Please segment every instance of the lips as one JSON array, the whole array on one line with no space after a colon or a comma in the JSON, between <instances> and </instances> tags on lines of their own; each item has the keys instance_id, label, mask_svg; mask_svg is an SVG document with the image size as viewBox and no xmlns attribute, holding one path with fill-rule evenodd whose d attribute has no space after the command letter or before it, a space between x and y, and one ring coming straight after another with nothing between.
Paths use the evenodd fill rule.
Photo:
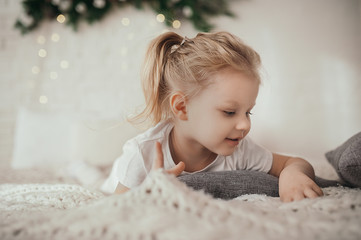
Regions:
<instances>
[{"instance_id":1,"label":"lips","mask_svg":"<svg viewBox=\"0 0 361 240\"><path fill-rule=\"evenodd\" d=\"M234 141L240 141L240 138L233 138L235 139L231 138L226 138L227 140Z\"/></svg>"},{"instance_id":2,"label":"lips","mask_svg":"<svg viewBox=\"0 0 361 240\"><path fill-rule=\"evenodd\" d=\"M231 146L233 147L238 145L240 140L240 138L233 138L235 139L231 138L226 138L226 142Z\"/></svg>"}]
</instances>

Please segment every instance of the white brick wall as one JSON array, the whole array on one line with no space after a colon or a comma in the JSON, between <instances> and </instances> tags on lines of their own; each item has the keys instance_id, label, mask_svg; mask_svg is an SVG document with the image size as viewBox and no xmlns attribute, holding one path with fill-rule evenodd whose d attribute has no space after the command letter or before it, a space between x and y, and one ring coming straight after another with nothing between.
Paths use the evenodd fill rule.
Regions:
<instances>
[{"instance_id":1,"label":"white brick wall","mask_svg":"<svg viewBox=\"0 0 361 240\"><path fill-rule=\"evenodd\" d=\"M13 70L14 67L11 60L13 57L18 39L17 34L12 29L14 18L19 10L18 1L0 0L0 62L0 87L1 91L0 98L0 164L10 159L12 154L13 140L13 134L15 122L15 110L18 98L15 96L18 94L16 84L17 72Z\"/></svg>"},{"instance_id":2,"label":"white brick wall","mask_svg":"<svg viewBox=\"0 0 361 240\"><path fill-rule=\"evenodd\" d=\"M293 154L321 158L324 152L334 147L361 129L361 49L361 10L360 0L338 1L340 0L300 1L279 0L273 1L252 0L232 2L232 9L240 16L234 20L223 16L213 20L218 27L216 30L227 30L239 36L252 46L261 54L266 72L265 79L255 111L252 135L258 142L274 151L289 152ZM35 31L23 37L13 27L16 17L21 13L20 0L0 0L0 164L9 164L12 158L16 115L19 107L23 107L41 112L55 111L76 114L83 120L92 121L99 119L121 119L139 105L143 100L139 84L139 71L147 43L166 28L164 24L155 22L155 13L148 9L139 11L132 8L116 10L102 21L91 26L83 23L75 34L70 28L55 22L45 22ZM188 23L184 23L178 33L192 37L197 33ZM47 52L46 58L38 57L38 50L44 48ZM125 17L130 18L130 26L124 26L120 20ZM45 105L38 102L41 95L47 96L48 101ZM57 42L51 41L52 34L58 34L61 39ZM59 63L65 60L70 66L64 70ZM40 35L46 39L44 45L37 42ZM33 74L32 69L36 65L41 71L37 74ZM89 146L83 143L82 149L88 152ZM101 145L103 151L110 150L105 146Z\"/></svg>"},{"instance_id":3,"label":"white brick wall","mask_svg":"<svg viewBox=\"0 0 361 240\"><path fill-rule=\"evenodd\" d=\"M12 1L0 0L0 22L1 26L0 45L1 54L0 75L1 96L0 101L0 151L1 163L7 163L11 160L14 141L14 131L17 109L24 106L39 111L65 111L70 114L77 113L82 120L107 119L116 119L120 121L136 107L142 103L142 94L139 82L139 70L147 43L154 37L166 29L162 23L156 22L154 13L150 10L139 11L132 8L116 10L102 21L89 26L85 23L81 24L78 32L57 22L43 22L40 28L27 35L23 36L13 26L21 11L20 0ZM130 26L123 25L121 21L125 17L130 18ZM39 57L38 53L40 49L44 49L47 54L45 58ZM41 104L38 99L42 96L46 96L47 104ZM52 41L53 34L57 34L61 38L57 41ZM32 71L33 66L41 70L35 75ZM68 65L67 69L61 65L64 60ZM39 38L45 39L45 43L39 42Z\"/></svg>"}]
</instances>

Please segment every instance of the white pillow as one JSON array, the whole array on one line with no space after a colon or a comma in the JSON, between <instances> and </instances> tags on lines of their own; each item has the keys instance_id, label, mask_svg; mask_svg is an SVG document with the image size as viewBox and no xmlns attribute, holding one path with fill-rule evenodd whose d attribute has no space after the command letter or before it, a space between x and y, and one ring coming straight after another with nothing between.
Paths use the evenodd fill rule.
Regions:
<instances>
[{"instance_id":1,"label":"white pillow","mask_svg":"<svg viewBox=\"0 0 361 240\"><path fill-rule=\"evenodd\" d=\"M73 113L49 111L33 110L22 108L18 113L16 125L12 167L17 169L22 168L63 168L76 162L85 162L90 165L101 166L110 165L122 152L122 146L126 141L140 132L140 131L125 121L110 119L100 119L89 121L82 120Z\"/></svg>"},{"instance_id":2,"label":"white pillow","mask_svg":"<svg viewBox=\"0 0 361 240\"><path fill-rule=\"evenodd\" d=\"M25 168L38 167L42 168L63 166L69 163L71 159L71 133L72 117L68 114L53 112L44 112L40 110L32 110L21 108L18 112L16 123L15 131L13 155L12 166L14 168Z\"/></svg>"},{"instance_id":3,"label":"white pillow","mask_svg":"<svg viewBox=\"0 0 361 240\"><path fill-rule=\"evenodd\" d=\"M97 119L99 120L87 121L78 121L73 130L73 141L77 144L74 144L71 155L72 159L80 160L96 166L102 166L111 165L117 157L121 155L123 146L126 141L141 132L127 121L123 121L111 119Z\"/></svg>"}]
</instances>

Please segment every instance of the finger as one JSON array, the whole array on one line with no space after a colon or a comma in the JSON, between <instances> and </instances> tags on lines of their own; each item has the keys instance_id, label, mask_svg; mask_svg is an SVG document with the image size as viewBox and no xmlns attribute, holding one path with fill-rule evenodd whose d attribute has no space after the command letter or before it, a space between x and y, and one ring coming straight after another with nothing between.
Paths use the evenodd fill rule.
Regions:
<instances>
[{"instance_id":1,"label":"finger","mask_svg":"<svg viewBox=\"0 0 361 240\"><path fill-rule=\"evenodd\" d=\"M296 195L293 196L293 200L295 201L299 201L305 198L304 194L302 192L298 192L294 194Z\"/></svg>"},{"instance_id":2,"label":"finger","mask_svg":"<svg viewBox=\"0 0 361 240\"><path fill-rule=\"evenodd\" d=\"M172 174L176 176L178 176L184 171L185 167L185 166L184 162L179 162L176 166L170 169L166 170L167 173Z\"/></svg>"},{"instance_id":3,"label":"finger","mask_svg":"<svg viewBox=\"0 0 361 240\"><path fill-rule=\"evenodd\" d=\"M282 202L292 202L293 200L293 198L289 197L284 197L284 196L280 198Z\"/></svg>"},{"instance_id":4,"label":"finger","mask_svg":"<svg viewBox=\"0 0 361 240\"><path fill-rule=\"evenodd\" d=\"M322 189L316 185L314 185L313 187L312 185L312 190L319 196L323 196L324 195Z\"/></svg>"},{"instance_id":5,"label":"finger","mask_svg":"<svg viewBox=\"0 0 361 240\"><path fill-rule=\"evenodd\" d=\"M283 202L292 202L293 200L293 199L290 194L280 193L280 200Z\"/></svg>"},{"instance_id":6,"label":"finger","mask_svg":"<svg viewBox=\"0 0 361 240\"><path fill-rule=\"evenodd\" d=\"M306 188L304 191L304 193L305 197L313 199L313 198L317 198L319 195L311 188Z\"/></svg>"},{"instance_id":7,"label":"finger","mask_svg":"<svg viewBox=\"0 0 361 240\"><path fill-rule=\"evenodd\" d=\"M154 162L153 163L152 169L155 170L161 168L165 167L164 166L163 154L161 144L158 142L156 142L156 158Z\"/></svg>"}]
</instances>

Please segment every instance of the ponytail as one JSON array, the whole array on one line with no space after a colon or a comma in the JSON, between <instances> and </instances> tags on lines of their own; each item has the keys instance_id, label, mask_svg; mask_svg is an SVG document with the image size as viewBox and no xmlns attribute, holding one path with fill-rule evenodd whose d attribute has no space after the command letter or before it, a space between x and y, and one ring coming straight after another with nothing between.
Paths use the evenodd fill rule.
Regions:
<instances>
[{"instance_id":1,"label":"ponytail","mask_svg":"<svg viewBox=\"0 0 361 240\"><path fill-rule=\"evenodd\" d=\"M205 87L212 83L212 76L222 69L227 67L231 67L244 73L260 83L259 69L261 62L259 55L253 49L246 45L237 37L227 32L205 33L200 33L193 39L184 38L173 32L167 32L154 39L149 45L143 65L141 77L143 90L146 103L144 110L129 121L139 123L150 122L154 125L162 121L173 117L169 102L169 98L174 91L180 91L189 99L195 96Z\"/></svg>"},{"instance_id":2,"label":"ponytail","mask_svg":"<svg viewBox=\"0 0 361 240\"><path fill-rule=\"evenodd\" d=\"M141 78L144 96L146 105L143 111L132 119L130 120L142 123L149 120L154 125L163 120L169 118L168 103L166 102L170 89L164 77L164 68L169 56L174 50L175 47L180 45L183 39L181 36L173 32L166 32L153 40L150 44L146 53L146 56L142 67Z\"/></svg>"}]
</instances>

